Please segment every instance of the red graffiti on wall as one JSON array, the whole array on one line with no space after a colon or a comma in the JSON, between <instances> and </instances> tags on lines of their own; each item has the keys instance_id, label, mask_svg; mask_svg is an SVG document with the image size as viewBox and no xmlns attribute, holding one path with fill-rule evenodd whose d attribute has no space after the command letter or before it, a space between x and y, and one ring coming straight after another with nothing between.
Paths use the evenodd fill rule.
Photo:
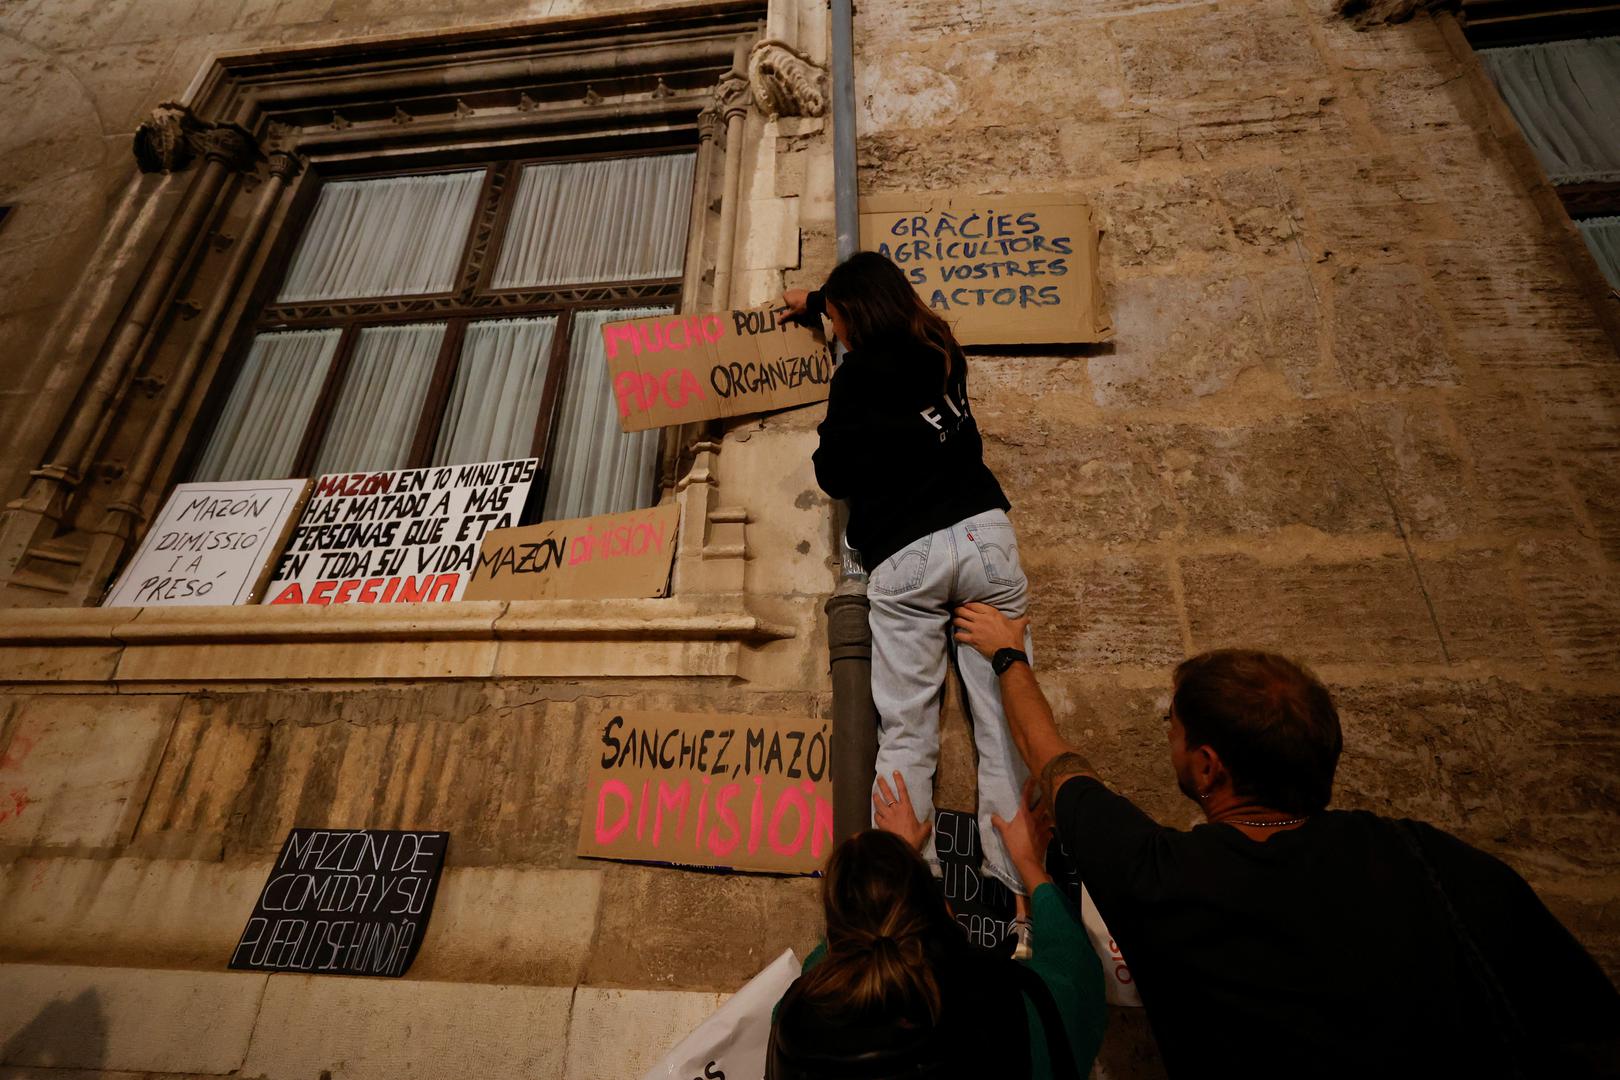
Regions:
<instances>
[{"instance_id":1,"label":"red graffiti on wall","mask_svg":"<svg viewBox=\"0 0 1620 1080\"><path fill-rule=\"evenodd\" d=\"M0 798L0 823L20 816L30 803L30 799L26 788L20 788L11 790L8 797Z\"/></svg>"}]
</instances>

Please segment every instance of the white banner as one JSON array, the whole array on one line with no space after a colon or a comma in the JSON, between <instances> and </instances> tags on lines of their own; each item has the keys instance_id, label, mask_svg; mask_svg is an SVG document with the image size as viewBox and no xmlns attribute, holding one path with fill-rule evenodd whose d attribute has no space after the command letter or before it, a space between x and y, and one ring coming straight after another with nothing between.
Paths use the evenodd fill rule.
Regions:
<instances>
[{"instance_id":1,"label":"white banner","mask_svg":"<svg viewBox=\"0 0 1620 1080\"><path fill-rule=\"evenodd\" d=\"M642 1080L763 1080L774 1007L801 972L801 964L790 948L757 975L644 1075Z\"/></svg>"},{"instance_id":2,"label":"white banner","mask_svg":"<svg viewBox=\"0 0 1620 1080\"><path fill-rule=\"evenodd\" d=\"M263 602L273 604L411 603L459 600L476 566L478 551L486 531L517 525L538 466L535 458L496 462L372 473L337 474L320 477L280 559Z\"/></svg>"},{"instance_id":3,"label":"white banner","mask_svg":"<svg viewBox=\"0 0 1620 1080\"><path fill-rule=\"evenodd\" d=\"M178 485L149 528L140 547L103 601L103 606L122 607L194 605L234 605L250 603L309 482L301 479L196 483Z\"/></svg>"}]
</instances>

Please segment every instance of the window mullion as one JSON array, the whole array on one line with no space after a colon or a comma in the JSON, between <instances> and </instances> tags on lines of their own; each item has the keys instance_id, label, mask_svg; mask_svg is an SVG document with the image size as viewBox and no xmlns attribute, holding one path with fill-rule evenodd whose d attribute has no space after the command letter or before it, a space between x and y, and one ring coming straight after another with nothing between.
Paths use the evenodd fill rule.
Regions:
<instances>
[{"instance_id":1,"label":"window mullion","mask_svg":"<svg viewBox=\"0 0 1620 1080\"><path fill-rule=\"evenodd\" d=\"M413 440L408 468L421 468L427 466L434 449L450 394L467 320L459 319L451 321L445 334Z\"/></svg>"},{"instance_id":2,"label":"window mullion","mask_svg":"<svg viewBox=\"0 0 1620 1080\"><path fill-rule=\"evenodd\" d=\"M358 323L350 323L344 326L337 350L318 397L316 406L298 452L293 476L309 476L335 410L337 399L348 373L359 336Z\"/></svg>"},{"instance_id":3,"label":"window mullion","mask_svg":"<svg viewBox=\"0 0 1620 1080\"><path fill-rule=\"evenodd\" d=\"M574 309L570 307L558 312L546 382L537 413L531 455L540 459L538 483L547 483L551 457L551 436L555 429L561 396L561 388L571 353Z\"/></svg>"}]
</instances>

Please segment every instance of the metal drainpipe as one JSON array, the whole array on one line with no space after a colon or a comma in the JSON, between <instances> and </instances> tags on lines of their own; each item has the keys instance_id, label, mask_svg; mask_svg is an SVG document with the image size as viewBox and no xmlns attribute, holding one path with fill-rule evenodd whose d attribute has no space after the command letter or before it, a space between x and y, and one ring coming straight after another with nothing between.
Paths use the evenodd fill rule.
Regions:
<instances>
[{"instance_id":1,"label":"metal drainpipe","mask_svg":"<svg viewBox=\"0 0 1620 1080\"><path fill-rule=\"evenodd\" d=\"M871 645L865 570L846 540L847 504L837 500L833 510L833 527L840 548L841 566L836 590L826 603L833 713L834 832L840 840L870 826L870 783L875 771L878 719L871 693ZM841 261L854 254L859 248L853 60L853 0L830 0L837 258Z\"/></svg>"}]
</instances>

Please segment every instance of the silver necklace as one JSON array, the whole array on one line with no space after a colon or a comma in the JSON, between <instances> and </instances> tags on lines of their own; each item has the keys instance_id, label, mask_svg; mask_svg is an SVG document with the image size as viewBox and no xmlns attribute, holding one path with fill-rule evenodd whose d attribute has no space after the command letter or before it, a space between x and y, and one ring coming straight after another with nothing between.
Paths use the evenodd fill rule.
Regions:
<instances>
[{"instance_id":1,"label":"silver necklace","mask_svg":"<svg viewBox=\"0 0 1620 1080\"><path fill-rule=\"evenodd\" d=\"M1307 817L1296 818L1278 821L1258 821L1238 819L1230 819L1225 823L1255 827L1279 827L1303 823Z\"/></svg>"}]
</instances>

